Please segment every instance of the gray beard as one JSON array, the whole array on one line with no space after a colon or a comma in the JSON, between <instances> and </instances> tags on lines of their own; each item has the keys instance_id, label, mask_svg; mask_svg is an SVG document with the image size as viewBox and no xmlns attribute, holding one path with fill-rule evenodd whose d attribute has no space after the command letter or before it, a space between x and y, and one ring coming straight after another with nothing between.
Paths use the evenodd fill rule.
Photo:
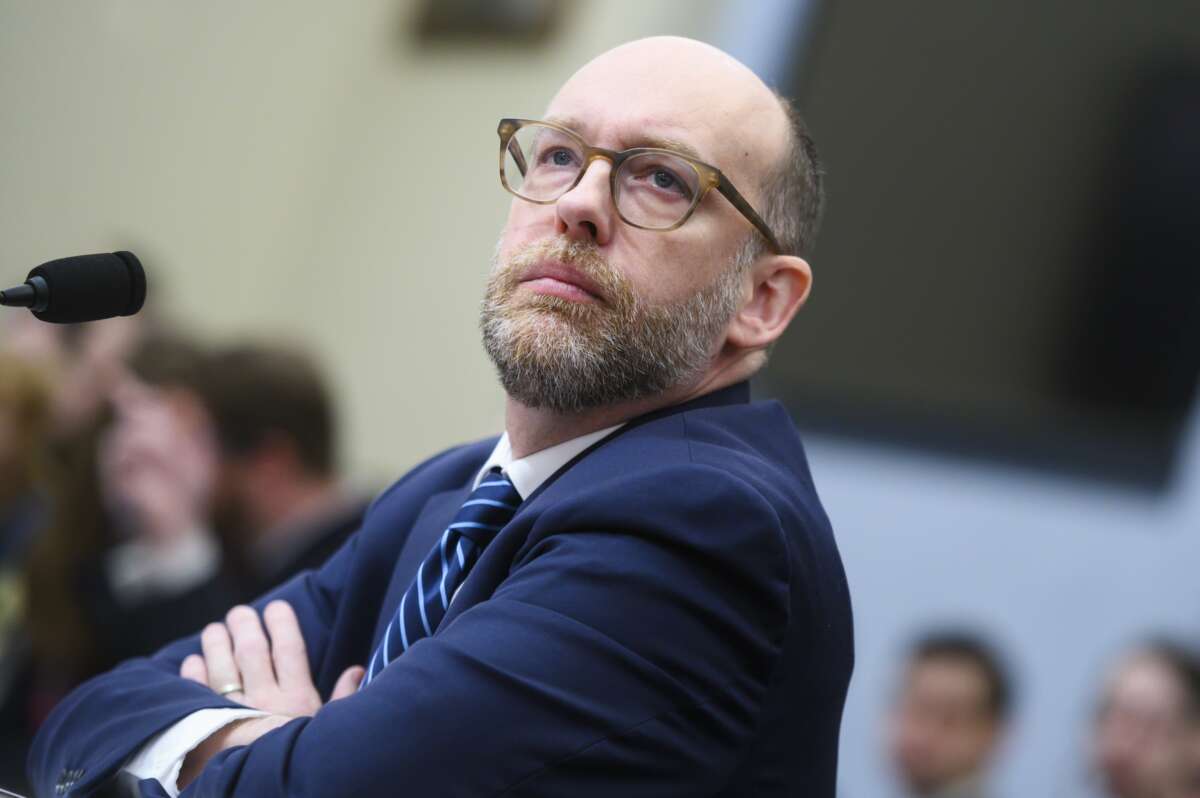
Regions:
<instances>
[{"instance_id":1,"label":"gray beard","mask_svg":"<svg viewBox=\"0 0 1200 798\"><path fill-rule=\"evenodd\" d=\"M745 248L714 282L680 303L653 306L637 298L623 278L605 264L593 245L559 239L532 247L502 264L496 256L480 316L483 344L508 395L527 406L567 414L656 395L699 378L711 361L714 346L737 308L741 295L741 278L749 263ZM605 303L578 303L547 295L514 296L522 269L542 257L552 257L585 272L605 289Z\"/></svg>"}]
</instances>

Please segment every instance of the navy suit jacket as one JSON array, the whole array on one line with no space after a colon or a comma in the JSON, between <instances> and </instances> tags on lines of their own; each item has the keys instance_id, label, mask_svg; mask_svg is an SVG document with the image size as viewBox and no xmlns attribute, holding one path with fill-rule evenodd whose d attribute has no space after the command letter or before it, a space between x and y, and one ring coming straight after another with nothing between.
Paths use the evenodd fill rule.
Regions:
<instances>
[{"instance_id":1,"label":"navy suit jacket","mask_svg":"<svg viewBox=\"0 0 1200 798\"><path fill-rule=\"evenodd\" d=\"M184 796L651 796L834 796L840 718L853 660L850 604L844 573L827 518L819 504L796 430L781 405L751 402L744 383L635 420L578 455L531 495L481 555L433 636L416 643L362 691L266 734L253 744L218 753ZM412 470L374 502L359 532L320 569L298 576L256 601L288 600L298 614L318 690L327 697L342 670L367 661L423 558L460 507L496 439L448 450ZM38 795L86 795L104 786L148 738L198 709L237 705L176 676L181 659L200 648L192 636L85 683L58 706L35 741L29 764ZM155 780L136 785L144 795L163 795Z\"/></svg>"}]
</instances>

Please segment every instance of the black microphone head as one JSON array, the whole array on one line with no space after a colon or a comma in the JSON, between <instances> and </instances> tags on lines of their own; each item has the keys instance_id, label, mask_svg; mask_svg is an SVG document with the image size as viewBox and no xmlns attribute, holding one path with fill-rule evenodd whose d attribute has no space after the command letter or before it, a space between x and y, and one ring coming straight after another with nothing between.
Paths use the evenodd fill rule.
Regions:
<instances>
[{"instance_id":1,"label":"black microphone head","mask_svg":"<svg viewBox=\"0 0 1200 798\"><path fill-rule=\"evenodd\" d=\"M142 308L146 293L146 277L141 264L132 252L122 252L76 256L50 261L33 269L26 278L42 277L48 288L49 300L45 310L35 310L34 314L39 320L57 323L77 323L135 314Z\"/></svg>"}]
</instances>

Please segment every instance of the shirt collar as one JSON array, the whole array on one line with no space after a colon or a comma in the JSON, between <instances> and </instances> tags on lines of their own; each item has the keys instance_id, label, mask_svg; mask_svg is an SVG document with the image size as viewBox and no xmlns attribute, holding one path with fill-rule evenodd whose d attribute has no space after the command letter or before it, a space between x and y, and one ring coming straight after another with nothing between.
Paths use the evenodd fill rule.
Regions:
<instances>
[{"instance_id":1,"label":"shirt collar","mask_svg":"<svg viewBox=\"0 0 1200 798\"><path fill-rule=\"evenodd\" d=\"M623 425L619 424L577 437L519 459L514 459L507 431L502 435L488 459L478 473L474 482L474 487L478 486L483 476L494 467L499 467L508 477L523 500L531 495L551 476L574 457L593 444Z\"/></svg>"}]
</instances>

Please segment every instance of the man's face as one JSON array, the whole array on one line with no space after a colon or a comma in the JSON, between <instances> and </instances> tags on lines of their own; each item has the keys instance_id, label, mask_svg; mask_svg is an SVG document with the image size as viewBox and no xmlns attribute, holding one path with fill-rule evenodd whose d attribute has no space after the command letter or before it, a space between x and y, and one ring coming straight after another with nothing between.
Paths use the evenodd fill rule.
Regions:
<instances>
[{"instance_id":1,"label":"man's face","mask_svg":"<svg viewBox=\"0 0 1200 798\"><path fill-rule=\"evenodd\" d=\"M1178 783L1181 773L1189 767L1192 741L1182 708L1185 702L1183 690L1172 670L1153 656L1137 656L1120 666L1109 682L1097 721L1093 743L1093 755L1097 771L1108 792L1117 798L1137 798L1160 794L1165 786Z\"/></svg>"},{"instance_id":2,"label":"man's face","mask_svg":"<svg viewBox=\"0 0 1200 798\"><path fill-rule=\"evenodd\" d=\"M591 163L579 184L553 204L540 205L514 198L496 253L481 320L485 344L510 395L528 405L567 412L653 395L700 378L722 346L724 329L748 290L747 257L737 255L756 232L740 213L714 191L709 193L681 229L663 232L638 229L624 223L617 214L609 188L610 164L602 160ZM770 93L739 64L694 42L651 40L616 49L588 64L565 85L550 105L545 117L571 128L592 144L616 150L682 143L725 172L753 204L760 204L758 187L765 168L782 149L786 129L782 114Z\"/></svg>"},{"instance_id":3,"label":"man's face","mask_svg":"<svg viewBox=\"0 0 1200 798\"><path fill-rule=\"evenodd\" d=\"M929 795L954 784L980 775L998 740L998 725L987 706L987 683L984 675L976 665L960 659L948 658L931 658L912 664L891 718L889 741L891 757L902 781L917 795Z\"/></svg>"}]
</instances>

